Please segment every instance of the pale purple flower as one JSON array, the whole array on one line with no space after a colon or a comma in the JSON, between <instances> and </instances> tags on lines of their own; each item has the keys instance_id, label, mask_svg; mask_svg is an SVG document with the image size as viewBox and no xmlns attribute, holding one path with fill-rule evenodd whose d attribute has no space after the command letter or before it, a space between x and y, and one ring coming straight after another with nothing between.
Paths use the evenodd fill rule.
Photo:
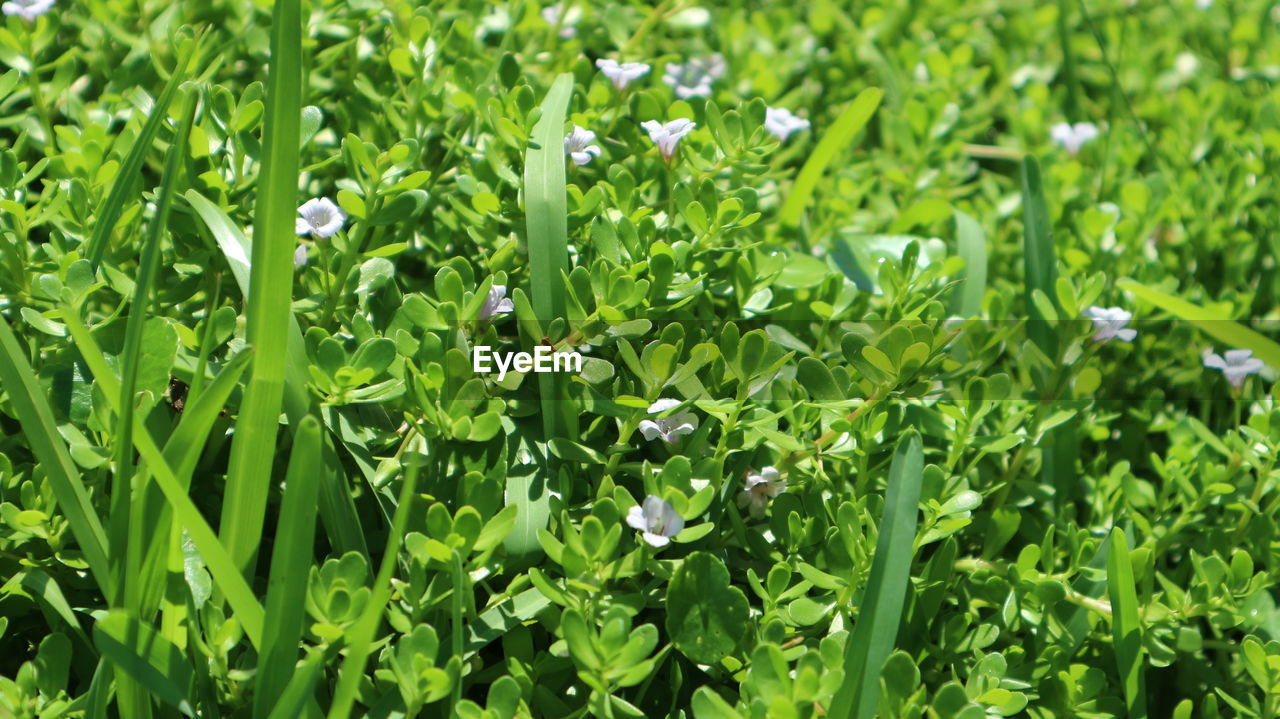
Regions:
<instances>
[{"instance_id":1,"label":"pale purple flower","mask_svg":"<svg viewBox=\"0 0 1280 719\"><path fill-rule=\"evenodd\" d=\"M647 495L642 504L631 507L625 519L629 526L642 532L642 539L653 547L660 548L670 543L670 538L675 536L684 528L685 522L670 503L654 495Z\"/></svg>"},{"instance_id":2,"label":"pale purple flower","mask_svg":"<svg viewBox=\"0 0 1280 719\"><path fill-rule=\"evenodd\" d=\"M1224 351L1223 356L1207 351L1203 357L1204 367L1221 370L1233 388L1240 389L1249 375L1259 373L1264 367L1262 360L1252 357L1252 350L1246 349L1235 349Z\"/></svg>"},{"instance_id":3,"label":"pale purple flower","mask_svg":"<svg viewBox=\"0 0 1280 719\"><path fill-rule=\"evenodd\" d=\"M641 123L641 127L646 130L650 138L658 147L664 159L669 161L675 153L679 140L693 130L697 124L686 118L680 118L665 124L652 120Z\"/></svg>"},{"instance_id":4,"label":"pale purple flower","mask_svg":"<svg viewBox=\"0 0 1280 719\"><path fill-rule=\"evenodd\" d=\"M673 89L679 99L710 96L712 82L725 74L727 65L722 55L717 54L704 58L693 58L684 63L666 63L663 81Z\"/></svg>"},{"instance_id":5,"label":"pale purple flower","mask_svg":"<svg viewBox=\"0 0 1280 719\"><path fill-rule=\"evenodd\" d=\"M612 83L617 90L622 91L633 81L649 73L651 68L649 64L634 62L619 63L615 60L602 58L596 61L596 65L601 71Z\"/></svg>"},{"instance_id":6,"label":"pale purple flower","mask_svg":"<svg viewBox=\"0 0 1280 719\"><path fill-rule=\"evenodd\" d=\"M675 444L682 435L689 434L696 430L698 423L697 417L687 412L680 412L669 417L642 420L637 427L645 439L650 441L660 438L668 444ZM673 409L681 404L680 400L672 399L659 399L649 406L647 411L651 416Z\"/></svg>"},{"instance_id":7,"label":"pale purple flower","mask_svg":"<svg viewBox=\"0 0 1280 719\"><path fill-rule=\"evenodd\" d=\"M293 263L295 270L305 267L308 261L308 251L306 245L300 243L295 250L293 257Z\"/></svg>"},{"instance_id":8,"label":"pale purple flower","mask_svg":"<svg viewBox=\"0 0 1280 719\"><path fill-rule=\"evenodd\" d=\"M479 318L481 320L488 320L499 314L505 314L514 311L514 306L512 300L506 297L508 289L503 285L492 285L481 308Z\"/></svg>"},{"instance_id":9,"label":"pale purple flower","mask_svg":"<svg viewBox=\"0 0 1280 719\"><path fill-rule=\"evenodd\" d=\"M1119 307L1106 308L1095 306L1091 306L1082 312L1084 317L1093 321L1095 333L1091 339L1101 342L1116 338L1126 342L1132 342L1136 335L1136 329L1126 328L1127 323L1132 319L1132 314Z\"/></svg>"},{"instance_id":10,"label":"pale purple flower","mask_svg":"<svg viewBox=\"0 0 1280 719\"><path fill-rule=\"evenodd\" d=\"M310 234L320 237L327 238L333 236L343 227L345 216L341 209L328 198L317 198L306 201L298 210L301 216L295 220L295 232L300 235Z\"/></svg>"},{"instance_id":11,"label":"pale purple flower","mask_svg":"<svg viewBox=\"0 0 1280 719\"><path fill-rule=\"evenodd\" d=\"M766 112L765 125L766 130L775 136L781 141L785 141L791 133L809 128L810 122L793 114L789 109L768 107Z\"/></svg>"},{"instance_id":12,"label":"pale purple flower","mask_svg":"<svg viewBox=\"0 0 1280 719\"><path fill-rule=\"evenodd\" d=\"M1051 129L1051 138L1054 143L1062 147L1071 155L1076 155L1084 144L1096 138L1099 133L1097 126L1090 122L1081 122L1073 124L1062 122L1054 125Z\"/></svg>"},{"instance_id":13,"label":"pale purple flower","mask_svg":"<svg viewBox=\"0 0 1280 719\"><path fill-rule=\"evenodd\" d=\"M564 138L565 151L577 165L581 166L590 162L592 158L601 155L601 148L594 144L596 137L594 132L575 125L572 132Z\"/></svg>"},{"instance_id":14,"label":"pale purple flower","mask_svg":"<svg viewBox=\"0 0 1280 719\"><path fill-rule=\"evenodd\" d=\"M37 17L49 11L55 5L55 0L9 0L0 5L0 10L5 16L17 15L27 21L32 21Z\"/></svg>"},{"instance_id":15,"label":"pale purple flower","mask_svg":"<svg viewBox=\"0 0 1280 719\"><path fill-rule=\"evenodd\" d=\"M737 500L739 507L750 507L750 512L752 516L757 518L762 516L769 499L773 498L784 492L787 486L776 467L765 467L757 474L748 474L745 481L746 488L740 492Z\"/></svg>"},{"instance_id":16,"label":"pale purple flower","mask_svg":"<svg viewBox=\"0 0 1280 719\"><path fill-rule=\"evenodd\" d=\"M563 21L560 25L559 37L563 39L570 39L576 36L576 25L581 16L581 9L575 6L570 8ZM543 20L552 26L556 25L560 18L560 9L557 3L542 9L540 14Z\"/></svg>"}]
</instances>

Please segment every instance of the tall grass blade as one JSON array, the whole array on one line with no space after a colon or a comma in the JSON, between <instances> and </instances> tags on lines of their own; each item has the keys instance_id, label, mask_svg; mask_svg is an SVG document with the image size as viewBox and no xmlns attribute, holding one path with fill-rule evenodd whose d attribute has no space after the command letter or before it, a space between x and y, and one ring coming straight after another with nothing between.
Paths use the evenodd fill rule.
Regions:
<instances>
[{"instance_id":1,"label":"tall grass blade","mask_svg":"<svg viewBox=\"0 0 1280 719\"><path fill-rule=\"evenodd\" d=\"M191 666L184 655L179 649L148 626L124 610L112 610L96 622L93 630L96 645L103 656L109 660L115 668L147 690L151 695L191 717L196 716L190 694L193 679Z\"/></svg>"},{"instance_id":2,"label":"tall grass blade","mask_svg":"<svg viewBox=\"0 0 1280 719\"><path fill-rule=\"evenodd\" d=\"M837 719L871 719L875 714L878 701L881 668L895 646L910 576L923 471L923 451L919 435L911 432L899 440L891 463L884 507L868 582L864 591L856 624L847 644L844 665L846 673L845 680L833 699L827 716Z\"/></svg>"},{"instance_id":3,"label":"tall grass blade","mask_svg":"<svg viewBox=\"0 0 1280 719\"><path fill-rule=\"evenodd\" d=\"M952 315L966 318L980 316L982 308L982 303L987 283L988 255L985 234L975 218L957 209L954 213L958 255L965 260L965 266L959 276L960 286L952 297L950 311Z\"/></svg>"},{"instance_id":4,"label":"tall grass blade","mask_svg":"<svg viewBox=\"0 0 1280 719\"><path fill-rule=\"evenodd\" d=\"M273 11L263 144L264 161L258 185L247 314L247 340L256 352L232 444L220 531L231 557L240 570L249 574L260 542L275 453L287 361L287 331L291 310L293 277L294 219L296 214L303 83L302 68L302 21L300 0L277 0Z\"/></svg>"},{"instance_id":5,"label":"tall grass blade","mask_svg":"<svg viewBox=\"0 0 1280 719\"><path fill-rule=\"evenodd\" d=\"M151 112L116 174L110 191L98 210L93 226L93 231L83 253L96 270L101 262L111 235L127 203L137 192L143 162L152 148L159 129L167 117L168 109L183 82L188 78L192 59L199 55L202 37L198 37L187 42L169 79L153 106Z\"/></svg>"},{"instance_id":6,"label":"tall grass blade","mask_svg":"<svg viewBox=\"0 0 1280 719\"><path fill-rule=\"evenodd\" d=\"M564 277L568 270L565 159L563 147L565 117L573 86L572 74L562 74L554 82L541 105L542 115L532 132L532 141L525 157L524 179L532 306L536 317L545 326L554 319L565 317L566 305ZM514 491L508 485L507 500L520 506L516 531L508 538L506 549L517 562L537 555L541 550L536 540L536 529L546 526L548 518L549 483L555 472L553 458L544 453L542 470L529 484ZM571 402L567 401L568 382L561 374L539 374L537 379L543 416L544 441L576 434L576 416Z\"/></svg>"},{"instance_id":7,"label":"tall grass blade","mask_svg":"<svg viewBox=\"0 0 1280 719\"><path fill-rule=\"evenodd\" d=\"M1181 320L1191 323L1229 348L1251 349L1254 355L1273 368L1280 368L1280 344L1245 326L1232 320L1218 312L1198 306L1179 298L1131 280L1122 280L1116 283L1118 288L1131 292L1139 298L1170 313Z\"/></svg>"},{"instance_id":8,"label":"tall grass blade","mask_svg":"<svg viewBox=\"0 0 1280 719\"><path fill-rule=\"evenodd\" d=\"M1107 565L1107 583L1112 612L1113 644L1119 673L1122 679L1128 719L1144 719L1147 715L1147 703L1142 652L1141 627L1138 611L1138 601L1129 550L1123 530L1117 527L1111 531Z\"/></svg>"},{"instance_id":9,"label":"tall grass blade","mask_svg":"<svg viewBox=\"0 0 1280 719\"><path fill-rule=\"evenodd\" d=\"M0 315L0 380L15 410L26 439L34 454L83 554L91 575L105 596L113 596L109 545L105 531L64 441L57 430L53 412L47 401L45 392L38 383L22 349L7 322Z\"/></svg>"},{"instance_id":10,"label":"tall grass blade","mask_svg":"<svg viewBox=\"0 0 1280 719\"><path fill-rule=\"evenodd\" d=\"M1034 290L1042 291L1056 306L1057 264L1045 194L1038 161L1034 156L1025 155L1020 166L1021 194L1024 219L1024 266L1025 298L1030 318L1027 331L1030 338L1050 360L1057 356L1057 337L1048 321L1031 300Z\"/></svg>"},{"instance_id":11,"label":"tall grass blade","mask_svg":"<svg viewBox=\"0 0 1280 719\"><path fill-rule=\"evenodd\" d=\"M826 131L797 176L779 214L780 221L788 226L798 224L819 180L832 160L853 140L855 136L868 122L878 107L884 92L878 88L867 88L862 91L841 113Z\"/></svg>"},{"instance_id":12,"label":"tall grass blade","mask_svg":"<svg viewBox=\"0 0 1280 719\"><path fill-rule=\"evenodd\" d=\"M299 607L304 606L310 567L314 556L314 541L321 454L321 426L314 417L308 416L298 425L288 466L279 522L272 556L266 604L265 625L254 696L254 717L266 717L287 686L297 661L304 616Z\"/></svg>"},{"instance_id":13,"label":"tall grass blade","mask_svg":"<svg viewBox=\"0 0 1280 719\"><path fill-rule=\"evenodd\" d=\"M526 155L524 177L532 304L536 315L543 323L564 315L566 305L562 274L568 270L566 188L563 126L573 85L572 74L562 74L556 79L541 105L542 115L532 134L533 141Z\"/></svg>"},{"instance_id":14,"label":"tall grass blade","mask_svg":"<svg viewBox=\"0 0 1280 719\"><path fill-rule=\"evenodd\" d=\"M229 554L177 479L169 464L140 419L135 417L134 444L156 483L170 504L176 522L186 529L217 585L235 613L246 635L255 647L260 646L263 626L263 609ZM99 384L110 408L115 412L119 394L119 383L110 369L101 350L84 325L74 313L65 313L68 331L87 366Z\"/></svg>"},{"instance_id":15,"label":"tall grass blade","mask_svg":"<svg viewBox=\"0 0 1280 719\"><path fill-rule=\"evenodd\" d=\"M343 719L351 715L361 679L365 677L365 667L371 643L391 594L391 576L396 567L401 540L405 534L417 484L419 469L419 455L409 455L408 468L402 485L390 532L370 599L348 635L348 645L328 715L329 719ZM457 594L462 588L455 586L453 590Z\"/></svg>"},{"instance_id":16,"label":"tall grass blade","mask_svg":"<svg viewBox=\"0 0 1280 719\"><path fill-rule=\"evenodd\" d=\"M326 457L323 463L324 475L320 498L320 513L330 542L338 552L357 551L368 558L369 554L360 520L347 487L331 437L325 435L323 447ZM222 209L192 189L187 192L185 198L210 231L223 254L244 296L249 297L251 243L241 230ZM291 426L296 426L310 410L311 399L306 388L310 379L306 369L309 364L301 331L296 316L290 314L286 343L287 361L283 407Z\"/></svg>"},{"instance_id":17,"label":"tall grass blade","mask_svg":"<svg viewBox=\"0 0 1280 719\"><path fill-rule=\"evenodd\" d=\"M151 488L135 487L133 480L133 450L131 433L136 404L137 375L142 353L142 337L152 300L151 296L161 259L161 245L166 232L176 186L184 170L183 160L187 154L188 140L194 118L197 97L194 90L185 90L178 129L171 140L157 197L155 213L144 240L132 297L130 301L121 364L119 411L114 435L116 462L112 485L110 525L112 545L116 547L114 569L122 574L117 580L117 590L122 592L124 606L136 612L140 610L141 567L155 521L163 504L163 498ZM134 501L133 494L140 489L140 501Z\"/></svg>"}]
</instances>

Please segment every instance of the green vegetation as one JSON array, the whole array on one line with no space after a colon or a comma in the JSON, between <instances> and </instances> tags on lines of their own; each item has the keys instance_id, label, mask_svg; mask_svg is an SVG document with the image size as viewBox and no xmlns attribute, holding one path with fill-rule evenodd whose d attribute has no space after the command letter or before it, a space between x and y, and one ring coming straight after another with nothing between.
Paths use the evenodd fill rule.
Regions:
<instances>
[{"instance_id":1,"label":"green vegetation","mask_svg":"<svg viewBox=\"0 0 1280 719\"><path fill-rule=\"evenodd\" d=\"M0 719L204 717L746 719L1280 717L1279 506L1280 409L1273 400L1280 362L1280 227L1274 170L1280 166L1280 13L1259 0L743 2L536 0L5 0L0 52ZM580 372L475 371L472 350L577 353Z\"/></svg>"}]
</instances>

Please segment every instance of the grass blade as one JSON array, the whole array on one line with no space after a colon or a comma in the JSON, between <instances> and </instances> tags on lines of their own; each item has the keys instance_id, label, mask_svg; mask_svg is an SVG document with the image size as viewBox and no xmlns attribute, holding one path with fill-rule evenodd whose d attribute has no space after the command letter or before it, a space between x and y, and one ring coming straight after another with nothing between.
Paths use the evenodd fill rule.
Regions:
<instances>
[{"instance_id":1,"label":"grass blade","mask_svg":"<svg viewBox=\"0 0 1280 719\"><path fill-rule=\"evenodd\" d=\"M369 554L360 520L341 472L341 464L330 437L326 436L323 445L326 458L323 464L325 475L321 491L320 510L329 540L338 552L357 551L368 558ZM223 254L244 296L248 299L250 292L250 263L251 243L241 230L222 209L192 189L186 193L186 199L210 231ZM310 410L311 399L305 387L310 380L306 368L309 364L301 331L295 316L290 313L286 342L287 358L283 407L291 426L296 426Z\"/></svg>"},{"instance_id":2,"label":"grass blade","mask_svg":"<svg viewBox=\"0 0 1280 719\"><path fill-rule=\"evenodd\" d=\"M150 314L151 296L161 258L161 244L166 231L176 185L184 170L183 159L187 153L188 140L195 114L196 96L194 91L185 91L179 127L171 140L157 197L155 214L149 226L141 253L133 296L130 300L121 365L119 411L114 435L116 463L112 484L110 524L112 545L117 548L114 569L122 574L116 581L117 591L122 593L124 606L139 614L141 595L146 585L140 582L144 555L152 544L148 541L164 500L151 488L140 486L133 491L133 450L131 432L136 404L137 377L142 351L143 328ZM140 491L141 501L132 500L134 491Z\"/></svg>"},{"instance_id":3,"label":"grass blade","mask_svg":"<svg viewBox=\"0 0 1280 719\"><path fill-rule=\"evenodd\" d=\"M958 255L965 260L965 266L959 275L960 286L951 299L950 314L966 318L980 316L987 282L988 256L985 233L975 219L962 211L956 210L954 214Z\"/></svg>"},{"instance_id":4,"label":"grass blade","mask_svg":"<svg viewBox=\"0 0 1280 719\"><path fill-rule=\"evenodd\" d=\"M1020 167L1021 195L1024 217L1024 240L1025 298L1030 318L1027 331L1030 338L1050 360L1056 357L1058 342L1048 320L1044 318L1031 299L1033 292L1038 290L1044 293L1057 308L1056 282L1058 273L1050 221L1038 162L1034 156L1027 155L1022 158Z\"/></svg>"},{"instance_id":5,"label":"grass blade","mask_svg":"<svg viewBox=\"0 0 1280 719\"><path fill-rule=\"evenodd\" d=\"M1113 643L1118 669L1122 678L1128 717L1132 719L1144 719L1147 715L1145 681L1142 652L1141 627L1138 611L1138 601L1129 550L1123 530L1117 527L1111 531L1107 563L1107 577L1108 593L1112 609Z\"/></svg>"},{"instance_id":6,"label":"grass blade","mask_svg":"<svg viewBox=\"0 0 1280 719\"><path fill-rule=\"evenodd\" d=\"M64 441L57 431L53 411L36 379L23 351L7 322L0 315L0 381L8 395L23 429L25 437L34 454L83 554L92 576L105 596L112 596L112 582L109 559L110 555L106 534Z\"/></svg>"},{"instance_id":7,"label":"grass blade","mask_svg":"<svg viewBox=\"0 0 1280 719\"><path fill-rule=\"evenodd\" d=\"M176 521L187 530L213 578L237 616L247 636L255 647L260 646L264 619L263 609L226 549L219 540L174 474L165 458L140 419L135 417L133 437L135 446L170 505ZM88 330L73 312L64 315L68 330L86 364L101 387L105 398L113 411L119 396L119 384L100 349Z\"/></svg>"},{"instance_id":8,"label":"grass blade","mask_svg":"<svg viewBox=\"0 0 1280 719\"><path fill-rule=\"evenodd\" d=\"M296 663L303 626L303 615L297 608L304 605L310 567L313 558L317 495L320 471L321 426L314 417L308 416L298 426L290 458L271 564L266 606L266 622L254 696L254 717L266 717L289 682Z\"/></svg>"},{"instance_id":9,"label":"grass blade","mask_svg":"<svg viewBox=\"0 0 1280 719\"><path fill-rule=\"evenodd\" d=\"M192 59L197 56L201 43L201 37L189 41L180 55L176 66L147 119L115 176L111 190L98 211L93 227L93 232L85 247L84 255L92 264L95 271L100 264L112 232L130 196L136 193L136 188L139 183L143 161L152 148L160 127L166 119L169 105L176 96L179 88L187 78Z\"/></svg>"},{"instance_id":10,"label":"grass blade","mask_svg":"<svg viewBox=\"0 0 1280 719\"><path fill-rule=\"evenodd\" d=\"M156 698L176 708L188 716L196 716L189 694L193 679L191 667L183 653L175 646L137 618L122 610L112 610L96 622L93 632L97 648L115 667L143 687Z\"/></svg>"},{"instance_id":11,"label":"grass blade","mask_svg":"<svg viewBox=\"0 0 1280 719\"><path fill-rule=\"evenodd\" d=\"M338 719L350 716L361 680L364 674L371 643L391 594L391 576L396 566L401 541L407 530L409 512L412 507L419 469L418 455L409 455L408 467L401 489L390 532L370 599L348 636L348 646L328 715L329 719ZM458 593L456 585L453 592Z\"/></svg>"},{"instance_id":12,"label":"grass blade","mask_svg":"<svg viewBox=\"0 0 1280 719\"><path fill-rule=\"evenodd\" d=\"M857 133L866 125L878 107L884 92L878 88L867 88L862 91L842 112L826 131L796 178L779 214L780 221L788 226L798 224L806 206L828 165L854 138Z\"/></svg>"},{"instance_id":13,"label":"grass blade","mask_svg":"<svg viewBox=\"0 0 1280 719\"><path fill-rule=\"evenodd\" d=\"M293 271L292 256L295 245L294 218L296 214L303 81L302 70L302 21L300 0L277 0L273 11L263 144L263 163L256 206L249 296L247 300L247 341L256 352L233 440L220 531L230 555L242 572L249 573L260 542L275 453L287 361L287 333L292 301Z\"/></svg>"},{"instance_id":14,"label":"grass blade","mask_svg":"<svg viewBox=\"0 0 1280 719\"><path fill-rule=\"evenodd\" d=\"M923 455L920 437L913 432L899 440L891 464L883 513L869 577L862 599L857 621L847 645L844 665L849 673L833 700L827 715L835 719L871 719L875 714L879 698L880 671L894 648L909 582L922 480Z\"/></svg>"},{"instance_id":15,"label":"grass blade","mask_svg":"<svg viewBox=\"0 0 1280 719\"><path fill-rule=\"evenodd\" d=\"M555 81L541 105L542 117L532 131L533 142L527 152L524 175L532 305L538 319L545 323L565 314L565 295L562 274L568 270L565 167L563 129L568 104L573 87L572 74L562 74Z\"/></svg>"},{"instance_id":16,"label":"grass blade","mask_svg":"<svg viewBox=\"0 0 1280 719\"><path fill-rule=\"evenodd\" d=\"M541 105L542 115L532 134L533 141L526 155L524 175L532 307L537 318L545 328L553 319L564 317L566 308L564 275L568 270L565 162L563 147L565 117L574 81L570 74L562 74L556 79ZM508 539L506 548L516 562L536 556L542 551L536 540L536 529L546 526L548 518L549 482L555 473L555 465L550 455L542 454L545 461L540 479L536 476L527 486L514 491L508 486L507 501L520 505L517 530ZM568 384L561 374L541 374L537 377L543 417L544 440L576 434L576 419L572 403L566 401Z\"/></svg>"},{"instance_id":17,"label":"grass blade","mask_svg":"<svg viewBox=\"0 0 1280 719\"><path fill-rule=\"evenodd\" d=\"M1157 307L1165 310L1182 320L1189 322L1230 348L1252 349L1254 355L1273 368L1280 368L1280 345L1259 333L1212 310L1203 308L1181 299L1131 280L1122 280L1116 283L1118 288L1131 292L1139 298Z\"/></svg>"}]
</instances>

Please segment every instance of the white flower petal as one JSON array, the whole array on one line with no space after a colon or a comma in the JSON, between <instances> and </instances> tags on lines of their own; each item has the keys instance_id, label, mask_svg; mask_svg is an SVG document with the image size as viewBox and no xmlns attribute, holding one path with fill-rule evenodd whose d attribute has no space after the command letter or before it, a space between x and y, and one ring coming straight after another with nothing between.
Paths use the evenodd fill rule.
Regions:
<instances>
[{"instance_id":1,"label":"white flower petal","mask_svg":"<svg viewBox=\"0 0 1280 719\"><path fill-rule=\"evenodd\" d=\"M628 525L633 528L638 530L647 531L648 527L648 523L645 516L642 508L638 505L630 508L625 520Z\"/></svg>"},{"instance_id":2,"label":"white flower petal","mask_svg":"<svg viewBox=\"0 0 1280 719\"><path fill-rule=\"evenodd\" d=\"M656 548L664 547L670 543L670 539L667 537L662 535L649 532L645 532L641 535L645 542Z\"/></svg>"},{"instance_id":3,"label":"white flower petal","mask_svg":"<svg viewBox=\"0 0 1280 719\"><path fill-rule=\"evenodd\" d=\"M638 429L647 441L651 441L662 435L662 431L658 424L651 420L643 420L638 424Z\"/></svg>"},{"instance_id":4,"label":"white flower petal","mask_svg":"<svg viewBox=\"0 0 1280 719\"><path fill-rule=\"evenodd\" d=\"M673 409L681 404L681 401L673 398L663 398L656 401L649 406L647 410L648 414L656 414Z\"/></svg>"}]
</instances>

